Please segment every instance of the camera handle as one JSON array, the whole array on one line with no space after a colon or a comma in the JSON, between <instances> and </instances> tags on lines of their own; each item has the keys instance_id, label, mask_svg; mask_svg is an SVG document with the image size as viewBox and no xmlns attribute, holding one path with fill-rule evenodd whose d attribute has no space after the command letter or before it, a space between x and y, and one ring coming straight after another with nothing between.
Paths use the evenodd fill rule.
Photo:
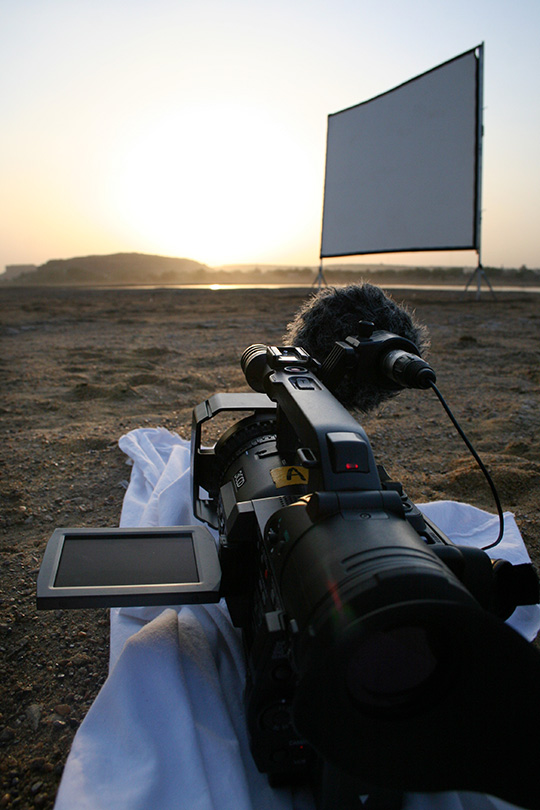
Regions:
<instances>
[{"instance_id":1,"label":"camera handle","mask_svg":"<svg viewBox=\"0 0 540 810\"><path fill-rule=\"evenodd\" d=\"M249 392L217 393L193 409L191 443L191 488L193 500L193 512L196 518L208 524L214 528L218 528L218 521L216 504L215 500L204 497L198 482L209 480L215 460L214 448L203 447L201 443L202 439L202 425L223 411L237 412L244 411L249 412L275 414L277 406L265 394Z\"/></svg>"}]
</instances>

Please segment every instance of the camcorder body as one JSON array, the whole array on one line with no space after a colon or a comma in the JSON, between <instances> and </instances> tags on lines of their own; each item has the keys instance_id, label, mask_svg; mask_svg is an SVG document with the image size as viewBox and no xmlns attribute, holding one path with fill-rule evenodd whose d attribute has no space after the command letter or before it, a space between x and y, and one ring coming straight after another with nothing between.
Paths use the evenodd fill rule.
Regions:
<instances>
[{"instance_id":1,"label":"camcorder body","mask_svg":"<svg viewBox=\"0 0 540 810\"><path fill-rule=\"evenodd\" d=\"M38 579L38 607L75 607L209 602L225 598L233 624L242 630L246 660L245 708L252 753L257 766L275 786L309 778L319 807L360 807L358 794L397 796L406 791L468 790L494 794L525 807L540 808L535 769L520 753L537 733L539 654L504 622L518 605L538 602L538 582L532 566L516 566L476 548L456 546L413 504L402 487L377 465L365 430L327 386L352 369L355 356L392 391L404 387L379 371L384 365L414 363L417 352L410 342L389 333L373 332L341 344L329 362L320 364L299 347L251 346L242 354L242 366L252 393L219 393L194 408L191 451L193 511L201 525L158 529L58 529L49 542ZM210 447L203 446L205 424L223 412L242 416ZM218 532L218 544L201 523Z\"/></svg>"}]
</instances>

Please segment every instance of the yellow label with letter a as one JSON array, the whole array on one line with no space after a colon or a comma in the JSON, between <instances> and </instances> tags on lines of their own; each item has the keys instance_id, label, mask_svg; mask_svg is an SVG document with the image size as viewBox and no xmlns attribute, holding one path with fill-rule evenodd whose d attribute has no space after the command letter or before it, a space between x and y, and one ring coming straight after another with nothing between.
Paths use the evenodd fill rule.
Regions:
<instances>
[{"instance_id":1,"label":"yellow label with letter a","mask_svg":"<svg viewBox=\"0 0 540 810\"><path fill-rule=\"evenodd\" d=\"M302 466L283 466L271 470L271 475L275 485L278 488L286 487L301 484L307 484L309 479L309 470Z\"/></svg>"}]
</instances>

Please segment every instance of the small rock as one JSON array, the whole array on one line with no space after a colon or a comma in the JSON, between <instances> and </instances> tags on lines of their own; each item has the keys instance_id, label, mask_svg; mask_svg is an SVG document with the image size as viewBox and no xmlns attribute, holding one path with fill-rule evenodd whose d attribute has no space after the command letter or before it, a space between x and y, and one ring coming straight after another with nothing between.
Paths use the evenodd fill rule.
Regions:
<instances>
[{"instance_id":1,"label":"small rock","mask_svg":"<svg viewBox=\"0 0 540 810\"><path fill-rule=\"evenodd\" d=\"M0 772L15 771L18 769L18 762L16 758L10 755L6 755L3 759L2 763L0 765Z\"/></svg>"},{"instance_id":2,"label":"small rock","mask_svg":"<svg viewBox=\"0 0 540 810\"><path fill-rule=\"evenodd\" d=\"M15 737L15 731L9 727L5 727L0 733L0 742L7 742L12 741Z\"/></svg>"},{"instance_id":3,"label":"small rock","mask_svg":"<svg viewBox=\"0 0 540 810\"><path fill-rule=\"evenodd\" d=\"M29 766L31 770L41 772L45 765L46 761L44 757L37 757L32 759Z\"/></svg>"},{"instance_id":4,"label":"small rock","mask_svg":"<svg viewBox=\"0 0 540 810\"><path fill-rule=\"evenodd\" d=\"M85 653L76 653L73 657L70 662L73 666L80 667L90 664L92 660L91 656Z\"/></svg>"},{"instance_id":5,"label":"small rock","mask_svg":"<svg viewBox=\"0 0 540 810\"><path fill-rule=\"evenodd\" d=\"M26 708L26 715L32 729L35 731L37 730L40 722L41 716L41 706L38 704L32 704Z\"/></svg>"}]
</instances>

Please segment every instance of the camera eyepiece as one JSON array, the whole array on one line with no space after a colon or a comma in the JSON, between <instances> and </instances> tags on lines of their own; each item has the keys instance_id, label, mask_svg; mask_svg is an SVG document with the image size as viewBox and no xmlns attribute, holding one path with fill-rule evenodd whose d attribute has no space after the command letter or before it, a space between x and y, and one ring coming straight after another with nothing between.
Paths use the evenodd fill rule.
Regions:
<instances>
[{"instance_id":1,"label":"camera eyepiece","mask_svg":"<svg viewBox=\"0 0 540 810\"><path fill-rule=\"evenodd\" d=\"M267 346L263 344L254 344L245 349L241 357L241 367L248 383L253 390L264 394L264 387L263 383L265 372L267 369Z\"/></svg>"}]
</instances>

